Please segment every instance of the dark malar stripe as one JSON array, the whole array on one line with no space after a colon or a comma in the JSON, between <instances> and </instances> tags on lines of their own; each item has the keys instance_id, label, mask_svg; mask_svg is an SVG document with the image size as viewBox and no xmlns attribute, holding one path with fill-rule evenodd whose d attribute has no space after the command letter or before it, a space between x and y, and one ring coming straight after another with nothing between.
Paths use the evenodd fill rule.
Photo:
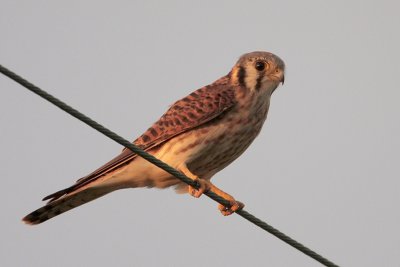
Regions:
<instances>
[{"instance_id":1,"label":"dark malar stripe","mask_svg":"<svg viewBox=\"0 0 400 267\"><path fill-rule=\"evenodd\" d=\"M255 90L258 91L260 90L262 83L262 79L264 75L264 73L262 73L258 72L258 76L256 82Z\"/></svg>"},{"instance_id":2,"label":"dark malar stripe","mask_svg":"<svg viewBox=\"0 0 400 267\"><path fill-rule=\"evenodd\" d=\"M245 70L243 67L239 67L239 69L237 73L237 78L240 85L245 86L246 71Z\"/></svg>"}]
</instances>

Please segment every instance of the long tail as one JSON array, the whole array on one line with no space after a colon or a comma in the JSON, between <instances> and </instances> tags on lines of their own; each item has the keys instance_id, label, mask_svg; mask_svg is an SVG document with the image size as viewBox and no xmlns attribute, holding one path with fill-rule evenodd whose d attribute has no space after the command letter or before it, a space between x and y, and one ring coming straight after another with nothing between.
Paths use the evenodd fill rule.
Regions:
<instances>
[{"instance_id":1,"label":"long tail","mask_svg":"<svg viewBox=\"0 0 400 267\"><path fill-rule=\"evenodd\" d=\"M93 186L95 187L90 187L77 192L73 192L53 201L51 201L44 206L32 212L26 216L22 219L25 223L33 225L39 224L63 213L93 200L103 196L113 191L115 191L110 188L99 187Z\"/></svg>"}]
</instances>

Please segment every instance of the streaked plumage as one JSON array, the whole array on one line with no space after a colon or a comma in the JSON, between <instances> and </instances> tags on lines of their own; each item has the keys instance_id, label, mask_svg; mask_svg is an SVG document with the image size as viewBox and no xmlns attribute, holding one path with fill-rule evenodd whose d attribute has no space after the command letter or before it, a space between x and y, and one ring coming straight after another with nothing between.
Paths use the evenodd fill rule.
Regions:
<instances>
[{"instance_id":1,"label":"streaked plumage","mask_svg":"<svg viewBox=\"0 0 400 267\"><path fill-rule=\"evenodd\" d=\"M241 57L229 73L212 84L199 89L182 99L174 103L162 117L140 137L133 142L138 146L179 170L192 179L198 179L202 186L202 190L196 191L182 183L174 177L134 154L129 149L124 149L121 154L92 173L80 179L72 186L45 197L44 200L50 200L47 205L27 215L23 220L29 224L38 224L64 212L118 189L141 187L151 187L164 188L175 185L178 192L188 192L197 197L205 190L211 189L231 201L233 208L220 207L222 214L227 215L243 206L231 197L208 182L213 175L228 165L245 151L258 134L267 116L269 106L270 96L279 84L284 81L284 63L279 57L267 52L252 52Z\"/></svg>"}]
</instances>

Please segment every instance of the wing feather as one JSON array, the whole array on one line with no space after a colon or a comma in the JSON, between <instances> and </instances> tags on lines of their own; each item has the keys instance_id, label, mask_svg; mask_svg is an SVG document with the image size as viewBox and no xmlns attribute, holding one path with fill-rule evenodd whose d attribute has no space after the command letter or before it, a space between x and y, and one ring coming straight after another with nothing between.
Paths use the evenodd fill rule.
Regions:
<instances>
[{"instance_id":1,"label":"wing feather","mask_svg":"<svg viewBox=\"0 0 400 267\"><path fill-rule=\"evenodd\" d=\"M182 99L174 103L160 119L142 135L137 139L133 143L146 151L148 151L166 142L172 138L178 135L205 124L220 116L235 105L236 101L233 88L229 83L229 76L225 76L212 84L199 89ZM67 188L54 193L42 199L53 201L64 195L72 192L96 180L100 177L128 163L136 157L134 153L128 149L124 148L122 153L104 165L88 175L80 179L73 185Z\"/></svg>"}]
</instances>

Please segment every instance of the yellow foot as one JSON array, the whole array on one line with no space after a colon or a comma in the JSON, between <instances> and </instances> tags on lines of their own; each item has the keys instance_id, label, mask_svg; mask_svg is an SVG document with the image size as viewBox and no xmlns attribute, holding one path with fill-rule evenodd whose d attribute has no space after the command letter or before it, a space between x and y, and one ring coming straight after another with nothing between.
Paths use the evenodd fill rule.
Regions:
<instances>
[{"instance_id":1,"label":"yellow foot","mask_svg":"<svg viewBox=\"0 0 400 267\"><path fill-rule=\"evenodd\" d=\"M219 204L218 208L222 214L222 215L227 216L228 216L237 211L243 209L243 208L245 205L241 202L237 201L233 199L231 200L229 200L231 206L229 207L227 207L221 204Z\"/></svg>"},{"instance_id":2,"label":"yellow foot","mask_svg":"<svg viewBox=\"0 0 400 267\"><path fill-rule=\"evenodd\" d=\"M194 181L201 187L198 189L195 188L189 185L188 188L189 186L188 192L189 190L189 195L190 193L193 197L198 198L204 193L210 190L211 187L210 182L209 182L205 180L196 178Z\"/></svg>"}]
</instances>

